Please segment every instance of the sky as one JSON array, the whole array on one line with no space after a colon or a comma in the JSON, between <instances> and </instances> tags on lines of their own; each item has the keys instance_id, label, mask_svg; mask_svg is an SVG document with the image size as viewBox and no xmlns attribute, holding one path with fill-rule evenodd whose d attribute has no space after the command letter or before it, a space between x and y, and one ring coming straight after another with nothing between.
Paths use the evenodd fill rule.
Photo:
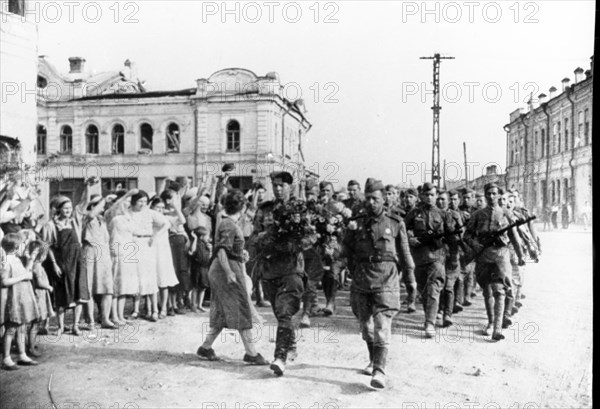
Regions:
<instances>
[{"instance_id":1,"label":"sky","mask_svg":"<svg viewBox=\"0 0 600 409\"><path fill-rule=\"evenodd\" d=\"M289 99L304 98L307 110L306 116L313 126L302 143L308 168L341 187L350 179L378 178L387 183L416 185L430 179L432 152L432 61L419 59L436 53L456 58L441 61L441 89L440 146L442 167L446 160L446 177L451 180L464 178L463 141L466 145L471 179L482 175L487 165L496 164L502 172L506 163L506 136L503 126L509 122L509 113L525 106L530 95L547 94L551 85L561 89L561 80L567 76L573 81L575 68L589 69L594 43L595 1L348 1L297 2L283 1L231 2L173 1L128 1L66 2L48 0L37 3L30 17L38 19L39 55L44 55L63 72L68 72L68 56L85 57L87 68L96 72L121 70L126 59L133 61L148 90L195 88L195 79L209 77L213 72L230 67L246 68L260 75L277 71Z\"/></svg>"}]
</instances>

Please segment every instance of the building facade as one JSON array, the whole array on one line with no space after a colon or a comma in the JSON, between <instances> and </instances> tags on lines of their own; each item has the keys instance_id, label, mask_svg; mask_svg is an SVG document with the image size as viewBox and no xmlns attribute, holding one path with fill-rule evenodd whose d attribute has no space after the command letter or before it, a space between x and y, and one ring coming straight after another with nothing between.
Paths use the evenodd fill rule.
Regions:
<instances>
[{"instance_id":1,"label":"building facade","mask_svg":"<svg viewBox=\"0 0 600 409\"><path fill-rule=\"evenodd\" d=\"M197 183L205 181L212 175L220 175L223 164L230 163L236 165L230 180L232 187L248 190L254 181L265 181L271 171L285 169L298 175L304 171L302 139L311 126L306 118L302 100L289 101L282 94L283 88L276 73L259 76L248 70L239 68L224 69L214 73L207 79L199 79L195 88L170 91L147 91L136 76L133 64L127 60L122 71L89 75L85 73L83 58L73 56L70 60L71 71L63 76L44 58L40 58L39 76L38 133L38 157L41 161L51 155L54 159L43 176L50 180L49 196L60 193L76 197L86 177L97 176L102 179L102 192L106 193L117 188L139 188L153 193L159 190L165 178L188 178Z\"/></svg>"},{"instance_id":2,"label":"building facade","mask_svg":"<svg viewBox=\"0 0 600 409\"><path fill-rule=\"evenodd\" d=\"M4 171L8 171L7 166L15 166L19 167L24 164L33 165L36 159L35 149L37 117L36 102L37 47L38 39L37 25L34 19L26 17L27 0L11 0L0 2L0 82L2 86L2 101L0 105L0 161Z\"/></svg>"},{"instance_id":3,"label":"building facade","mask_svg":"<svg viewBox=\"0 0 600 409\"><path fill-rule=\"evenodd\" d=\"M549 95L539 94L537 101L530 101L528 113L520 109L510 113L510 122L505 127L507 138L507 164L506 185L510 188L518 188L527 206L539 215L549 206L566 204L570 206L575 217L579 217L586 203L592 206L592 134L593 66L592 56L590 70L585 71L581 68L575 69L573 82L568 78L562 79L562 89L559 94L555 87L550 88Z\"/></svg>"}]
</instances>

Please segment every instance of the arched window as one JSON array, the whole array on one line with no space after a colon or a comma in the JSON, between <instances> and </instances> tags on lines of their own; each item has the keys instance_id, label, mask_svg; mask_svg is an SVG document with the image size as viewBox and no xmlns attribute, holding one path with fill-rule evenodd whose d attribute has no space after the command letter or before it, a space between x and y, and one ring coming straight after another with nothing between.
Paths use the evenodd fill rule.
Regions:
<instances>
[{"instance_id":1,"label":"arched window","mask_svg":"<svg viewBox=\"0 0 600 409\"><path fill-rule=\"evenodd\" d=\"M568 118L565 118L564 123L565 128L564 131L564 149L567 150L569 149L569 139L568 122Z\"/></svg>"},{"instance_id":2,"label":"arched window","mask_svg":"<svg viewBox=\"0 0 600 409\"><path fill-rule=\"evenodd\" d=\"M99 154L99 135L98 128L94 125L89 125L86 130L85 137L86 135L86 153L93 154Z\"/></svg>"},{"instance_id":3,"label":"arched window","mask_svg":"<svg viewBox=\"0 0 600 409\"><path fill-rule=\"evenodd\" d=\"M545 131L543 128L541 131L541 157L545 157L546 155L546 142Z\"/></svg>"},{"instance_id":4,"label":"arched window","mask_svg":"<svg viewBox=\"0 0 600 409\"><path fill-rule=\"evenodd\" d=\"M111 150L112 154L124 154L124 130L123 125L117 124L113 126L111 137Z\"/></svg>"},{"instance_id":5,"label":"arched window","mask_svg":"<svg viewBox=\"0 0 600 409\"><path fill-rule=\"evenodd\" d=\"M60 153L72 154L72 129L70 126L66 125L61 128L60 141Z\"/></svg>"},{"instance_id":6,"label":"arched window","mask_svg":"<svg viewBox=\"0 0 600 409\"><path fill-rule=\"evenodd\" d=\"M180 153L180 135L179 126L175 123L170 123L166 129L166 133L167 153Z\"/></svg>"},{"instance_id":7,"label":"arched window","mask_svg":"<svg viewBox=\"0 0 600 409\"><path fill-rule=\"evenodd\" d=\"M47 129L42 125L38 125L37 128L37 138L36 153L40 155L45 155L46 153Z\"/></svg>"},{"instance_id":8,"label":"arched window","mask_svg":"<svg viewBox=\"0 0 600 409\"><path fill-rule=\"evenodd\" d=\"M152 126L146 123L144 123L140 126L141 144L140 142L141 149L144 149L152 151L153 149L153 130Z\"/></svg>"},{"instance_id":9,"label":"arched window","mask_svg":"<svg viewBox=\"0 0 600 409\"><path fill-rule=\"evenodd\" d=\"M227 149L226 147L227 152L240 152L240 126L239 122L235 120L228 121L226 134L227 140Z\"/></svg>"}]
</instances>

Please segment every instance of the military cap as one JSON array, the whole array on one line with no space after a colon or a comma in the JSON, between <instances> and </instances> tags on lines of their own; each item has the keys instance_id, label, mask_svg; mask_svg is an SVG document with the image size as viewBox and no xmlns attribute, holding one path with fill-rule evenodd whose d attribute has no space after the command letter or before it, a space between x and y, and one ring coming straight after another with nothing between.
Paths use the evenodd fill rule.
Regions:
<instances>
[{"instance_id":1,"label":"military cap","mask_svg":"<svg viewBox=\"0 0 600 409\"><path fill-rule=\"evenodd\" d=\"M389 184L385 186L385 191L396 190L397 190L396 186L393 185L393 184Z\"/></svg>"},{"instance_id":2,"label":"military cap","mask_svg":"<svg viewBox=\"0 0 600 409\"><path fill-rule=\"evenodd\" d=\"M484 186L484 193L488 191L489 189L496 188L500 191L500 190L499 186L495 183L493 182L489 182L491 183L486 183Z\"/></svg>"},{"instance_id":3,"label":"military cap","mask_svg":"<svg viewBox=\"0 0 600 409\"><path fill-rule=\"evenodd\" d=\"M333 184L331 182L327 181L324 180L319 183L319 189L321 190L325 188L327 186L331 186L333 191Z\"/></svg>"},{"instance_id":4,"label":"military cap","mask_svg":"<svg viewBox=\"0 0 600 409\"><path fill-rule=\"evenodd\" d=\"M422 193L435 189L437 189L436 186L429 182L427 182L422 185L421 192Z\"/></svg>"},{"instance_id":5,"label":"military cap","mask_svg":"<svg viewBox=\"0 0 600 409\"><path fill-rule=\"evenodd\" d=\"M484 194L480 192L476 192L475 196L476 198L483 197L484 195Z\"/></svg>"},{"instance_id":6,"label":"military cap","mask_svg":"<svg viewBox=\"0 0 600 409\"><path fill-rule=\"evenodd\" d=\"M290 186L293 182L293 178L291 174L287 172L283 171L279 172L272 172L270 176L271 180L273 181L276 179L280 179L284 183L290 184Z\"/></svg>"},{"instance_id":7,"label":"military cap","mask_svg":"<svg viewBox=\"0 0 600 409\"><path fill-rule=\"evenodd\" d=\"M235 169L235 165L231 163L227 163L223 165L222 170L224 172L226 172L231 171Z\"/></svg>"},{"instance_id":8,"label":"military cap","mask_svg":"<svg viewBox=\"0 0 600 409\"><path fill-rule=\"evenodd\" d=\"M413 188L408 188L405 192L406 195L411 195L416 197L418 196L417 191Z\"/></svg>"},{"instance_id":9,"label":"military cap","mask_svg":"<svg viewBox=\"0 0 600 409\"><path fill-rule=\"evenodd\" d=\"M382 191L386 188L385 187L381 180L377 180L373 178L368 178L366 183L365 184L365 193L370 193L374 192L378 190Z\"/></svg>"},{"instance_id":10,"label":"military cap","mask_svg":"<svg viewBox=\"0 0 600 409\"><path fill-rule=\"evenodd\" d=\"M356 185L360 187L360 183L358 181L354 180L350 180L347 184L348 187L355 185Z\"/></svg>"},{"instance_id":11,"label":"military cap","mask_svg":"<svg viewBox=\"0 0 600 409\"><path fill-rule=\"evenodd\" d=\"M447 192L449 196L459 195L459 193L456 189L452 189Z\"/></svg>"}]
</instances>

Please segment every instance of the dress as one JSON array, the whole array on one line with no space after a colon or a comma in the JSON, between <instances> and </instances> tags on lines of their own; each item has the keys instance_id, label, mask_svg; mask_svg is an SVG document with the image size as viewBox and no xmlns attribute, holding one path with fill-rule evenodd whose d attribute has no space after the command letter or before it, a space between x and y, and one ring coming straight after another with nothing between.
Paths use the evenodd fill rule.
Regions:
<instances>
[{"instance_id":1,"label":"dress","mask_svg":"<svg viewBox=\"0 0 600 409\"><path fill-rule=\"evenodd\" d=\"M232 284L227 284L226 272L222 269L217 257L213 259L209 272L209 277L211 292L210 323L211 328L227 328L239 330L251 329L253 324L262 322L250 298L250 288L249 278L246 274L242 260L244 245L243 233L239 227L230 217L223 217L215 236L215 256L222 248L227 254L229 264L235 275L236 283Z\"/></svg>"},{"instance_id":2,"label":"dress","mask_svg":"<svg viewBox=\"0 0 600 409\"><path fill-rule=\"evenodd\" d=\"M4 315L2 318L2 324L10 323L14 325L22 325L39 319L40 315L38 306L32 284L30 280L18 282L7 288L6 295L6 301ZM2 264L0 268L0 276L3 281L8 278L14 278L26 274L26 270L21 261L15 254L6 255L6 259Z\"/></svg>"},{"instance_id":3,"label":"dress","mask_svg":"<svg viewBox=\"0 0 600 409\"><path fill-rule=\"evenodd\" d=\"M139 294L143 296L158 293L156 252L150 246L149 242L155 230L164 225L164 219L160 218L159 213L148 208L145 208L140 211L129 211L128 216L133 220L133 243L136 247L133 257L135 260L134 265L137 270L139 282Z\"/></svg>"},{"instance_id":4,"label":"dress","mask_svg":"<svg viewBox=\"0 0 600 409\"><path fill-rule=\"evenodd\" d=\"M112 259L114 286L114 296L134 295L139 293L139 282L137 270L135 262L135 246L133 242L133 231L134 227L130 218L126 215L118 215L113 218L109 227L110 231L110 247Z\"/></svg>"},{"instance_id":5,"label":"dress","mask_svg":"<svg viewBox=\"0 0 600 409\"><path fill-rule=\"evenodd\" d=\"M85 218L82 235L83 247L83 267L87 274L88 286L88 291L93 295L113 294L114 286L109 243L109 235L106 223L101 217L94 218Z\"/></svg>"},{"instance_id":6,"label":"dress","mask_svg":"<svg viewBox=\"0 0 600 409\"><path fill-rule=\"evenodd\" d=\"M175 272L172 255L171 248L169 241L169 235L167 231L164 231L158 235L152 246L153 251L156 253L157 269L157 284L159 288L163 288L174 287L179 283ZM166 217L160 214L157 216L167 221Z\"/></svg>"},{"instance_id":7,"label":"dress","mask_svg":"<svg viewBox=\"0 0 600 409\"><path fill-rule=\"evenodd\" d=\"M56 222L51 222L56 230L56 237L55 241L51 243L51 248L54 253L56 261L62 273L61 277L58 278L55 288L55 302L57 307L62 308L72 308L76 302L89 300L90 296L88 291L87 276L84 272L82 266L82 250L76 228L72 219L67 224L62 226Z\"/></svg>"},{"instance_id":8,"label":"dress","mask_svg":"<svg viewBox=\"0 0 600 409\"><path fill-rule=\"evenodd\" d=\"M55 316L55 312L53 308L51 294L50 296L50 291L45 288L40 288L49 286L49 283L47 275L41 263L37 262L33 264L33 281L35 289L36 300L39 308L39 319L42 320L50 318Z\"/></svg>"}]
</instances>

